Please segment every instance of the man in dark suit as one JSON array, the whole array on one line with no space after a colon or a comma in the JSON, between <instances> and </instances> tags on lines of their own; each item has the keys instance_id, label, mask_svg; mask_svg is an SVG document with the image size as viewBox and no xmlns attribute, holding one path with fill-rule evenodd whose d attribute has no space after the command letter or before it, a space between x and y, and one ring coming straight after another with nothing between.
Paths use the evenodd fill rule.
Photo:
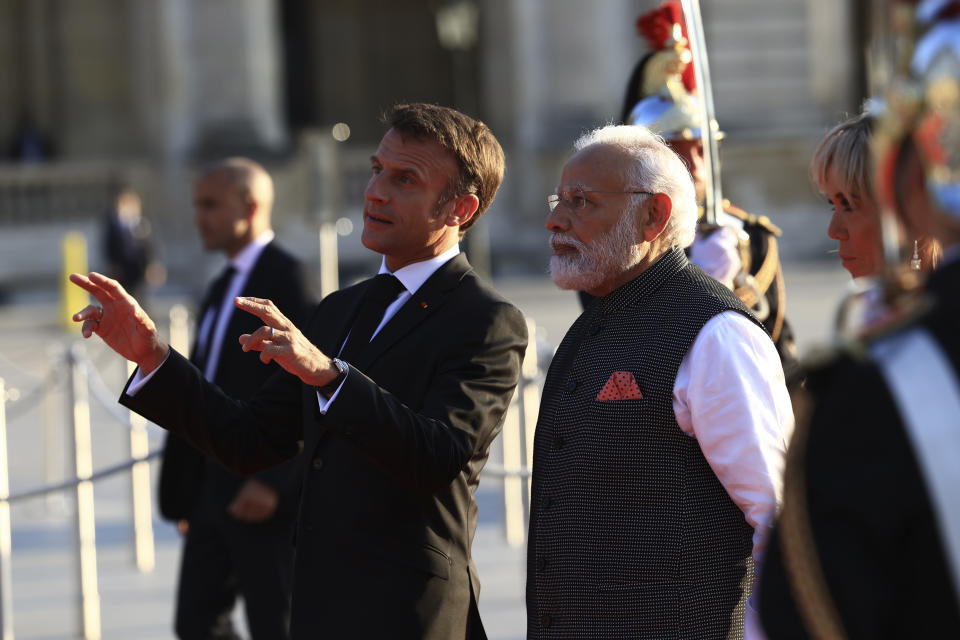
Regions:
<instances>
[{"instance_id":1,"label":"man in dark suit","mask_svg":"<svg viewBox=\"0 0 960 640\"><path fill-rule=\"evenodd\" d=\"M892 75L883 95L887 108L878 112L872 143L876 164L875 185L885 215L896 216L883 225L885 256L909 256L916 237L933 237L943 246L943 259L919 288L906 264L888 264L876 298L889 304L883 325L810 368L806 392L797 395L798 426L788 454L784 501L760 584L760 608L769 640L792 638L869 639L960 638L960 334L960 144L960 21L957 2L923 2L915 7L902 2L890 16L890 33L883 34L889 59L912 62L883 69Z\"/></svg>"},{"instance_id":2,"label":"man in dark suit","mask_svg":"<svg viewBox=\"0 0 960 640\"><path fill-rule=\"evenodd\" d=\"M159 502L162 515L177 522L185 538L178 589L175 628L179 639L238 638L229 619L237 597L242 596L249 630L253 639L274 640L288 637L292 560L292 540L298 484L293 461L244 479L203 454L177 435L168 434L160 473ZM280 367L263 365L255 356L235 348L236 336L257 329L258 319L235 308L231 301L238 295L270 298L289 318L301 319L311 302L298 261L275 242L270 223L274 193L271 177L259 164L244 158L231 158L207 169L194 185L195 222L206 250L223 252L230 261L208 290L200 311L197 338L189 360L211 381L233 397L248 398Z\"/></svg>"},{"instance_id":3,"label":"man in dark suit","mask_svg":"<svg viewBox=\"0 0 960 640\"><path fill-rule=\"evenodd\" d=\"M457 246L461 236L489 206L503 177L503 152L485 124L450 109L422 104L396 106L389 119L390 127L371 159L372 173L365 192L363 244L382 255L381 275L324 298L301 333L268 299L237 298L236 305L257 315L264 325L240 338L244 349L259 351L263 362L275 361L288 372L275 375L251 400L231 399L161 341L148 317L114 282L98 274L70 277L99 301L75 315L85 337L97 333L107 344L141 366L121 401L183 437L232 469L248 474L303 453L308 464L301 497L297 533L291 633L293 638L485 638L476 607L479 585L470 554L478 510L473 494L518 379L527 337L523 315L478 278Z\"/></svg>"},{"instance_id":4,"label":"man in dark suit","mask_svg":"<svg viewBox=\"0 0 960 640\"><path fill-rule=\"evenodd\" d=\"M550 263L551 277L560 288L586 291L597 298L567 332L552 361L544 387L535 438L527 576L528 636L531 640L577 638L674 638L691 639L757 638L758 622L750 601L755 562L760 562L779 496L781 465L793 418L779 358L771 338L735 294L688 261L682 249L694 239L697 211L693 183L680 158L644 126L609 126L585 134L575 143L576 154L566 163L546 221L554 253Z\"/></svg>"}]
</instances>

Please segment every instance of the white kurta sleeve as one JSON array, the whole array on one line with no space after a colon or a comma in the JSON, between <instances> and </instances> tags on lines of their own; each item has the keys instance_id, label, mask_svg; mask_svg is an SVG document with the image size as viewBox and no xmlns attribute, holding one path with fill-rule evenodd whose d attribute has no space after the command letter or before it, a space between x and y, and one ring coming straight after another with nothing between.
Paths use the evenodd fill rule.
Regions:
<instances>
[{"instance_id":1,"label":"white kurta sleeve","mask_svg":"<svg viewBox=\"0 0 960 640\"><path fill-rule=\"evenodd\" d=\"M678 424L684 432L697 439L707 461L733 501L739 507L754 530L753 557L759 565L782 494L782 480L785 452L794 424L791 402L785 384L781 362L772 341L761 328L737 312L725 312L713 318L704 326L680 365L673 393L673 404Z\"/></svg>"}]
</instances>

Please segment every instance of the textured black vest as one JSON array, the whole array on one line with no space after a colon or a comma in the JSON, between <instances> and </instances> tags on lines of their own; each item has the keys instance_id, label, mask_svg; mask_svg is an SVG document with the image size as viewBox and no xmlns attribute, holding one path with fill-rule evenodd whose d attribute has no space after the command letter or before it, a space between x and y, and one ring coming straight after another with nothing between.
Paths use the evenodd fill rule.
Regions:
<instances>
[{"instance_id":1,"label":"textured black vest","mask_svg":"<svg viewBox=\"0 0 960 640\"><path fill-rule=\"evenodd\" d=\"M744 606L753 584L752 529L715 476L695 440L678 427L673 409L672 392L679 365L705 323L720 312L735 310L756 321L731 292L688 262L682 250L673 249L634 280L591 305L572 326L559 347L547 374L535 437L527 577L528 639L564 638L742 638ZM643 398L602 402L595 399L612 373L626 371L635 376Z\"/></svg>"}]
</instances>

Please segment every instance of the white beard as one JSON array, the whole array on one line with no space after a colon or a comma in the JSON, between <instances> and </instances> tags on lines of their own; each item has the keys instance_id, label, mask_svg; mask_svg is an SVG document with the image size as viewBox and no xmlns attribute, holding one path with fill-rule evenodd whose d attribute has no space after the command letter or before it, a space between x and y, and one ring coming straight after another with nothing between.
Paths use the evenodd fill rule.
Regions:
<instances>
[{"instance_id":1,"label":"white beard","mask_svg":"<svg viewBox=\"0 0 960 640\"><path fill-rule=\"evenodd\" d=\"M607 281L613 280L622 273L636 266L644 256L643 245L636 242L637 232L636 215L627 214L622 216L618 222L608 233L597 238L592 246L588 246L568 234L554 233L550 240L551 246L555 249L563 247L576 250L550 257L549 271L553 282L561 289L584 291L594 290Z\"/></svg>"}]
</instances>

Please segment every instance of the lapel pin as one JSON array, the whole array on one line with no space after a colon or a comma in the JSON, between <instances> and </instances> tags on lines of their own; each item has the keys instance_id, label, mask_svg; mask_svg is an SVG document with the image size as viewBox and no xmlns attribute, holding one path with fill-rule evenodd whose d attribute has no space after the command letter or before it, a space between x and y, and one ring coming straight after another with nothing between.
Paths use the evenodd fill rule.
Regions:
<instances>
[{"instance_id":1,"label":"lapel pin","mask_svg":"<svg viewBox=\"0 0 960 640\"><path fill-rule=\"evenodd\" d=\"M428 307L428 305L426 301L421 301L420 304L423 309L429 308Z\"/></svg>"}]
</instances>

